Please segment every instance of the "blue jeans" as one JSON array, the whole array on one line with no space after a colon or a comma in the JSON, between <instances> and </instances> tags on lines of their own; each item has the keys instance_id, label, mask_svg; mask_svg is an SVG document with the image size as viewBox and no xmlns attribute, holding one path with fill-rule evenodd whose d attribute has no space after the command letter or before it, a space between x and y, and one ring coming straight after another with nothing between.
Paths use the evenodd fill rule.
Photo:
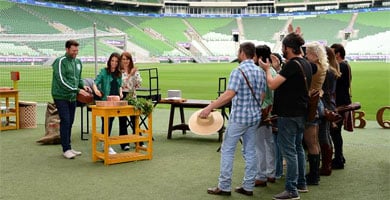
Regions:
<instances>
[{"instance_id":1,"label":"blue jeans","mask_svg":"<svg viewBox=\"0 0 390 200\"><path fill-rule=\"evenodd\" d=\"M256 179L259 180L263 181L267 181L267 178L275 178L275 147L273 135L271 126L262 126L258 128L259 132L257 133L255 138L256 142L256 154L258 162L257 165L258 172L257 173Z\"/></svg>"},{"instance_id":2,"label":"blue jeans","mask_svg":"<svg viewBox=\"0 0 390 200\"><path fill-rule=\"evenodd\" d=\"M71 131L74 120L75 114L76 105L76 101L58 100L54 99L54 102L56 105L60 119L60 131L61 143L63 151L64 152L71 149Z\"/></svg>"},{"instance_id":3,"label":"blue jeans","mask_svg":"<svg viewBox=\"0 0 390 200\"><path fill-rule=\"evenodd\" d=\"M278 117L278 141L283 157L286 159L287 167L285 183L285 189L290 192L297 193L297 186L306 186L305 173L305 155L302 143L305 121L304 117Z\"/></svg>"},{"instance_id":4,"label":"blue jeans","mask_svg":"<svg viewBox=\"0 0 390 200\"><path fill-rule=\"evenodd\" d=\"M274 139L275 151L275 177L278 178L279 178L283 176L283 158L281 153L280 146L277 139L278 137L278 135L277 134L273 134Z\"/></svg>"},{"instance_id":5,"label":"blue jeans","mask_svg":"<svg viewBox=\"0 0 390 200\"><path fill-rule=\"evenodd\" d=\"M248 191L253 191L254 184L257 170L256 164L257 164L256 154L255 147L255 135L258 131L258 124L252 125L251 126L232 122L229 124L225 134L221 149L221 154L220 171L219 182L218 187L222 190L227 191L231 191L231 183L233 164L235 152L239 140L242 136L242 145L243 143L242 153L246 164L245 167L245 172L242 185L243 188Z\"/></svg>"}]
</instances>

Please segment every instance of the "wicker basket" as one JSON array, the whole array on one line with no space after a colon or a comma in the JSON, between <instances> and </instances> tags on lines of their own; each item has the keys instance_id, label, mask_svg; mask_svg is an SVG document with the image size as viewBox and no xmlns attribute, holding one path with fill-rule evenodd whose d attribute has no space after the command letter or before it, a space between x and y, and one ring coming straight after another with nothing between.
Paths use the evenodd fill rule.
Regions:
<instances>
[{"instance_id":1,"label":"wicker basket","mask_svg":"<svg viewBox=\"0 0 390 200\"><path fill-rule=\"evenodd\" d=\"M20 128L37 128L37 121L36 123L37 115L37 103L35 102L19 101L19 124Z\"/></svg>"}]
</instances>

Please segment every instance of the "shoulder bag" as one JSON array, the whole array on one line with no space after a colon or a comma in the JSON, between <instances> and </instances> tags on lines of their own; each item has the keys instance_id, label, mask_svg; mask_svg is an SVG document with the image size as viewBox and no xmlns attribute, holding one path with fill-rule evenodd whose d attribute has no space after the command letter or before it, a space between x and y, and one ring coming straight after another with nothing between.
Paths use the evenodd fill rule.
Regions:
<instances>
[{"instance_id":1,"label":"shoulder bag","mask_svg":"<svg viewBox=\"0 0 390 200\"><path fill-rule=\"evenodd\" d=\"M317 114L318 100L319 102L320 96L320 92L317 90L310 94L309 92L309 88L307 82L307 78L304 71L302 66L300 62L296 60L294 60L299 66L303 75L306 89L307 92L309 97L308 104L307 117L307 121L311 122L312 121L314 120Z\"/></svg>"},{"instance_id":2,"label":"shoulder bag","mask_svg":"<svg viewBox=\"0 0 390 200\"><path fill-rule=\"evenodd\" d=\"M256 97L253 89L251 85L244 72L239 68L238 68L242 74L252 94L252 95L256 101L261 110L262 116L261 114L261 119L260 126L267 125L272 125L272 120L276 119L275 118L275 116L269 116L270 113L272 109L272 105L269 106L263 109L261 108L261 104L259 100Z\"/></svg>"}]
</instances>

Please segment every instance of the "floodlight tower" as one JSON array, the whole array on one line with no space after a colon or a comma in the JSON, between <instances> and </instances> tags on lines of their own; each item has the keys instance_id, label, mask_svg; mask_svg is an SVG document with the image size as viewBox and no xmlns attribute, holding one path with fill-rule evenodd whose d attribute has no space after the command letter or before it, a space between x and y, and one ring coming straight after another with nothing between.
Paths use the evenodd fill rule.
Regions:
<instances>
[{"instance_id":1,"label":"floodlight tower","mask_svg":"<svg viewBox=\"0 0 390 200\"><path fill-rule=\"evenodd\" d=\"M274 33L274 35L272 39L276 41L276 42L273 48L272 52L280 53L281 51L282 42L284 38L288 33L288 26L292 23L293 19L293 17L289 17L285 25L282 30L278 31L279 32Z\"/></svg>"},{"instance_id":2,"label":"floodlight tower","mask_svg":"<svg viewBox=\"0 0 390 200\"><path fill-rule=\"evenodd\" d=\"M359 31L360 30L357 30L353 29L353 26L357 18L358 14L359 13L354 13L352 16L351 20L348 26L344 29L339 31L337 37L341 39L341 44L345 47L347 45L348 39L352 38L356 38Z\"/></svg>"}]
</instances>

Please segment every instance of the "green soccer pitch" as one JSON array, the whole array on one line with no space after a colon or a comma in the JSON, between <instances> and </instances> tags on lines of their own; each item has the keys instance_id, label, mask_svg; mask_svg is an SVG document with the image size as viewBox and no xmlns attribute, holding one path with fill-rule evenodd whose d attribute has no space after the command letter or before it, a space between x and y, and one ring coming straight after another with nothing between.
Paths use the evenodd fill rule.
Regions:
<instances>
[{"instance_id":1,"label":"green soccer pitch","mask_svg":"<svg viewBox=\"0 0 390 200\"><path fill-rule=\"evenodd\" d=\"M231 70L237 66L237 63L221 63L205 64L184 63L180 64L136 64L141 69L158 67L160 91L163 97L167 97L167 90L173 89L182 90L182 98L193 99L213 99L217 98L218 84L218 79L221 77L229 78ZM390 64L383 62L350 62L352 70L352 96L353 102L360 102L362 106L361 110L364 111L368 120L375 120L376 113L379 108L390 104ZM12 87L12 82L10 79L10 71L20 71L20 79L18 86L21 100L43 102L52 101L50 94L51 80L51 67L37 66L0 66L0 86ZM83 77L94 77L94 73L95 69L93 65L88 64L84 65ZM142 74L143 78L143 86L148 86L148 78ZM100 64L98 71L105 65ZM389 119L389 114L386 114L385 119Z\"/></svg>"}]
</instances>

